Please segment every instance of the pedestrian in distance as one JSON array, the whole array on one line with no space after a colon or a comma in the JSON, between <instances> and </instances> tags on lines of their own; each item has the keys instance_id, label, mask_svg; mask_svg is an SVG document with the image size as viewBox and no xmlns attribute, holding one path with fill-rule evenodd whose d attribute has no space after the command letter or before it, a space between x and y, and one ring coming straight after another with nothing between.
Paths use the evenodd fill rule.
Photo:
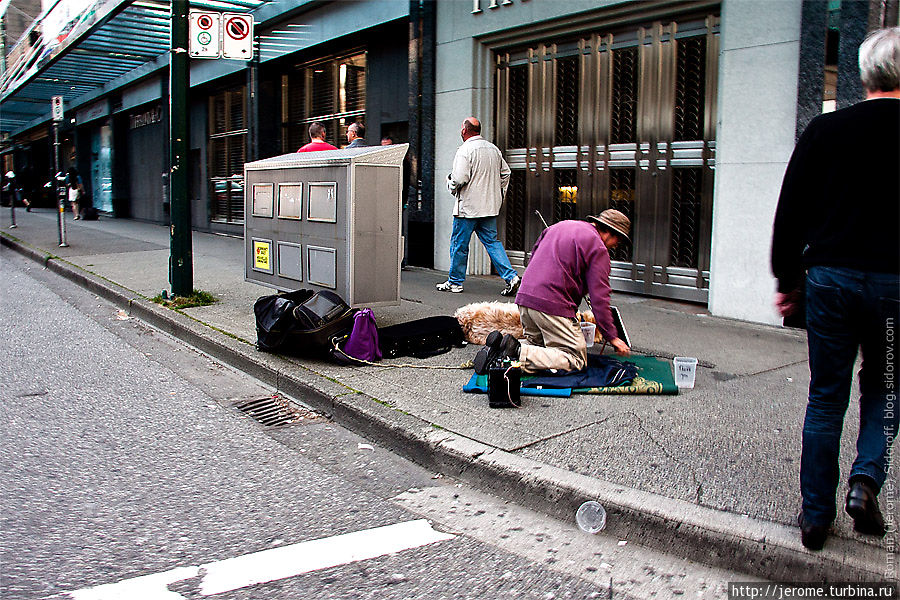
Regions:
<instances>
[{"instance_id":1,"label":"pedestrian in distance","mask_svg":"<svg viewBox=\"0 0 900 600\"><path fill-rule=\"evenodd\" d=\"M345 148L351 148L364 147L368 146L365 137L366 132L365 127L362 123L357 121L349 125L347 131L347 139L349 143Z\"/></svg>"},{"instance_id":2,"label":"pedestrian in distance","mask_svg":"<svg viewBox=\"0 0 900 600\"><path fill-rule=\"evenodd\" d=\"M597 328L619 355L627 356L631 354L628 345L618 337L610 306L611 289L609 280L611 267L609 251L621 243L630 242L630 221L623 213L609 208L597 216L589 216L585 221L567 220L556 223L543 231L532 249L532 257L522 279L516 299L526 341L520 342L511 335L495 331L487 336L485 347L477 353L474 362L476 373L484 374L496 358L508 358L519 361L524 372L548 370L577 371L584 369L587 363L587 346L576 312L585 294L589 294Z\"/></svg>"},{"instance_id":3,"label":"pedestrian in distance","mask_svg":"<svg viewBox=\"0 0 900 600\"><path fill-rule=\"evenodd\" d=\"M810 384L802 436L800 478L802 506L798 519L803 545L812 550L822 549L836 515L840 442L857 353L861 349L859 425L856 456L849 473L845 508L859 533L883 537L886 524L876 501L889 469L890 448L898 428L897 388L894 340L900 319L900 226L900 179L896 173L900 159L900 26L871 33L859 48L859 68L867 99L860 103L814 118L799 139L785 173L774 222L771 261L777 284L776 307L784 317L797 312L805 278ZM842 152L851 148L865 148L865 152Z\"/></svg>"},{"instance_id":4,"label":"pedestrian in distance","mask_svg":"<svg viewBox=\"0 0 900 600\"><path fill-rule=\"evenodd\" d=\"M71 206L72 212L74 216L73 220L80 220L80 203L84 196L85 192L82 179L75 167L69 167L65 179L67 198Z\"/></svg>"},{"instance_id":5,"label":"pedestrian in distance","mask_svg":"<svg viewBox=\"0 0 900 600\"><path fill-rule=\"evenodd\" d=\"M13 199L14 173L13 171L8 171L2 175L2 185L0 185L0 190L2 190L2 194L4 205L8 199L11 203Z\"/></svg>"},{"instance_id":6,"label":"pedestrian in distance","mask_svg":"<svg viewBox=\"0 0 900 600\"><path fill-rule=\"evenodd\" d=\"M15 202L21 202L26 208L26 212L31 212L31 208L29 199L23 195L23 187L21 183L16 177L14 171L10 170L4 174L3 190L9 199L13 208Z\"/></svg>"},{"instance_id":7,"label":"pedestrian in distance","mask_svg":"<svg viewBox=\"0 0 900 600\"><path fill-rule=\"evenodd\" d=\"M462 292L466 273L469 245L472 233L476 234L486 249L497 272L506 282L506 286L500 293L504 296L515 296L521 279L511 265L505 250L497 237L497 217L508 187L510 170L499 149L480 135L481 125L476 117L468 117L462 124L460 134L464 142L457 151L453 163L452 171L447 178L448 189L455 199L453 214L453 225L450 242L450 268L447 281L436 285L438 291L458 293Z\"/></svg>"},{"instance_id":8,"label":"pedestrian in distance","mask_svg":"<svg viewBox=\"0 0 900 600\"><path fill-rule=\"evenodd\" d=\"M326 134L326 130L323 124L318 122L314 122L309 127L309 136L311 141L297 150L297 152L308 152L328 150L336 150L337 148L325 141Z\"/></svg>"}]
</instances>

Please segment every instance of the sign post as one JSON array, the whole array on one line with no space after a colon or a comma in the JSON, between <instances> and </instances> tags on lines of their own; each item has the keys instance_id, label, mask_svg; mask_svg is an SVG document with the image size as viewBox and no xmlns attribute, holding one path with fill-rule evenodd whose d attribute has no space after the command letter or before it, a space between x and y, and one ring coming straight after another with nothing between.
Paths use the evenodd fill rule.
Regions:
<instances>
[{"instance_id":1,"label":"sign post","mask_svg":"<svg viewBox=\"0 0 900 600\"><path fill-rule=\"evenodd\" d=\"M170 209L170 281L173 295L186 297L193 293L192 238L188 188L188 172L189 124L188 120L189 58L188 54L189 38L188 13L188 0L173 0L171 18L170 82L169 128L170 132L169 157Z\"/></svg>"},{"instance_id":2,"label":"sign post","mask_svg":"<svg viewBox=\"0 0 900 600\"><path fill-rule=\"evenodd\" d=\"M54 167L53 188L56 194L58 206L58 227L59 247L68 247L66 239L66 228L64 215L66 194L65 185L65 181L60 170L59 142L58 133L59 123L64 119L64 101L62 96L52 96L51 105L53 122L54 150Z\"/></svg>"},{"instance_id":3,"label":"sign post","mask_svg":"<svg viewBox=\"0 0 900 600\"><path fill-rule=\"evenodd\" d=\"M170 131L169 162L170 236L170 282L175 296L189 296L193 291L193 276L190 203L188 196L188 176L189 124L188 120L189 58L234 58L248 60L252 59L253 19L251 15L205 11L189 11L189 0L172 0L171 26L169 124Z\"/></svg>"}]
</instances>

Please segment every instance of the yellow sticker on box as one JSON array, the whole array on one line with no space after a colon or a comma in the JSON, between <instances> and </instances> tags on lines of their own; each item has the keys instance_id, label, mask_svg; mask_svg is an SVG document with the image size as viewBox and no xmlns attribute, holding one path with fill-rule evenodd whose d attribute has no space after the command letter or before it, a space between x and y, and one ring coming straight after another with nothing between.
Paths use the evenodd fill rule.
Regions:
<instances>
[{"instance_id":1,"label":"yellow sticker on box","mask_svg":"<svg viewBox=\"0 0 900 600\"><path fill-rule=\"evenodd\" d=\"M253 240L254 268L261 270L270 271L271 267L270 259L271 255L271 243L268 242Z\"/></svg>"}]
</instances>

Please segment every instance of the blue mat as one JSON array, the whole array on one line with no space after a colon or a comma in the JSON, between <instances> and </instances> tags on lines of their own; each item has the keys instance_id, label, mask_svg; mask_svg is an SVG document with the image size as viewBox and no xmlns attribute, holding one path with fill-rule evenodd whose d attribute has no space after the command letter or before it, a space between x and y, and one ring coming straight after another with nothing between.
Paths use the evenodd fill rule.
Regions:
<instances>
[{"instance_id":1,"label":"blue mat","mask_svg":"<svg viewBox=\"0 0 900 600\"><path fill-rule=\"evenodd\" d=\"M520 396L568 397L572 395L572 388L536 388L520 387ZM487 375L480 375L473 373L471 378L463 387L463 391L469 393L481 393L485 394L488 392L487 385Z\"/></svg>"}]
</instances>

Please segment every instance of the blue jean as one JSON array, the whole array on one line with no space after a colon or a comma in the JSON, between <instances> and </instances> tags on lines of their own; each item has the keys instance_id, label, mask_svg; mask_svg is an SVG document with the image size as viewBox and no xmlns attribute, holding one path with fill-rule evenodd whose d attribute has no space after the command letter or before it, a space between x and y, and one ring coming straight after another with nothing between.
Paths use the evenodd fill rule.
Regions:
<instances>
[{"instance_id":1,"label":"blue jean","mask_svg":"<svg viewBox=\"0 0 900 600\"><path fill-rule=\"evenodd\" d=\"M448 279L450 283L461 285L465 279L470 240L473 230L486 249L495 268L500 276L507 281L511 280L518 274L513 268L505 251L497 236L497 216L492 217L468 218L454 217L453 226L450 241L450 269Z\"/></svg>"},{"instance_id":2,"label":"blue jean","mask_svg":"<svg viewBox=\"0 0 900 600\"><path fill-rule=\"evenodd\" d=\"M888 465L887 454L898 427L895 330L900 324L900 277L890 274L867 272L835 267L811 267L807 275L807 321L810 374L809 397L803 430L800 477L804 516L810 524L825 525L831 523L836 517L835 497L839 478L839 450L845 412L848 407L853 367L858 349L862 350L862 366L859 373L860 394L860 423L856 457L848 477L866 476L872 479L878 492L885 481Z\"/></svg>"}]
</instances>

